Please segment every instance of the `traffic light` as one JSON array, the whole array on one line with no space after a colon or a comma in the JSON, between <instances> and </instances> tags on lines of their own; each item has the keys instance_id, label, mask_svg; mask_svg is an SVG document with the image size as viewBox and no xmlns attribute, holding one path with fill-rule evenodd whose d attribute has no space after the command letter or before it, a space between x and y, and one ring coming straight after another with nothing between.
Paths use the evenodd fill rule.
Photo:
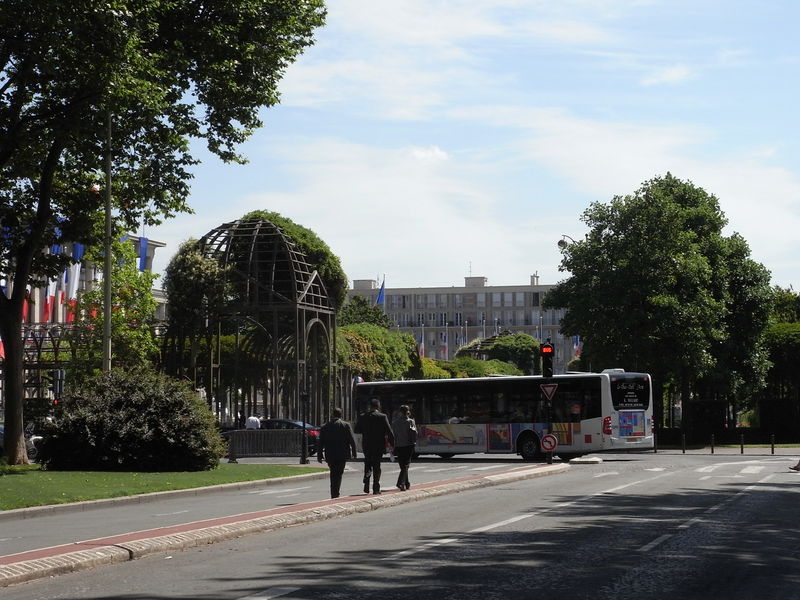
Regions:
<instances>
[{"instance_id":1,"label":"traffic light","mask_svg":"<svg viewBox=\"0 0 800 600\"><path fill-rule=\"evenodd\" d=\"M553 377L553 363L554 347L548 342L541 345L540 350L542 361L542 374L546 377Z\"/></svg>"}]
</instances>

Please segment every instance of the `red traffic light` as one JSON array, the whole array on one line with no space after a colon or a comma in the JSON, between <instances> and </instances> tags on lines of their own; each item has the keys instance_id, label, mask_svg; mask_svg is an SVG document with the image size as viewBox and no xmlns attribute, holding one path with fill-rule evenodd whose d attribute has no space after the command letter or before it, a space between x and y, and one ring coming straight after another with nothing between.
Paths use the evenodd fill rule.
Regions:
<instances>
[{"instance_id":1,"label":"red traffic light","mask_svg":"<svg viewBox=\"0 0 800 600\"><path fill-rule=\"evenodd\" d=\"M549 344L545 344L540 347L541 354L553 354L554 350L553 346Z\"/></svg>"}]
</instances>

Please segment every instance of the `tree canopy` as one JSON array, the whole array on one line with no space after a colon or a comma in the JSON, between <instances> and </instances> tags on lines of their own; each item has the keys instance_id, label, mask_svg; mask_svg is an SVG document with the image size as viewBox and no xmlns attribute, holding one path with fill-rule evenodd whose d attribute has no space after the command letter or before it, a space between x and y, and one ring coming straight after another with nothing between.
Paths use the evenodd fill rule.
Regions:
<instances>
[{"instance_id":1,"label":"tree canopy","mask_svg":"<svg viewBox=\"0 0 800 600\"><path fill-rule=\"evenodd\" d=\"M372 305L369 299L360 295L354 295L340 309L337 314L337 322L341 326L357 323L369 323L389 329L392 324L387 314L378 306Z\"/></svg>"},{"instance_id":2,"label":"tree canopy","mask_svg":"<svg viewBox=\"0 0 800 600\"><path fill-rule=\"evenodd\" d=\"M334 254L328 245L313 231L278 213L264 210L258 210L245 215L241 220L266 220L279 227L284 234L304 253L308 261L318 272L334 305L339 307L343 304L348 288L348 279L342 267L338 256Z\"/></svg>"},{"instance_id":3,"label":"tree canopy","mask_svg":"<svg viewBox=\"0 0 800 600\"><path fill-rule=\"evenodd\" d=\"M566 308L561 331L567 335L581 335L583 342L582 361L594 370L613 367L650 372L655 379L657 395L663 385L676 384L687 395L704 378L723 388L723 393L760 386L766 368L763 337L770 309L769 272L750 258L747 243L738 235L722 236L726 220L716 197L695 185L668 174L646 182L634 194L615 198L608 204L594 203L581 215L589 230L584 239L565 245L560 270L572 274L546 295L545 306ZM660 416L659 402L655 413Z\"/></svg>"},{"instance_id":4,"label":"tree canopy","mask_svg":"<svg viewBox=\"0 0 800 600\"><path fill-rule=\"evenodd\" d=\"M481 355L490 361L501 361L514 366L522 374L534 374L538 371L539 343L531 336L525 333L514 333L506 332L488 339L477 339L459 349L456 357Z\"/></svg>"},{"instance_id":5,"label":"tree canopy","mask_svg":"<svg viewBox=\"0 0 800 600\"><path fill-rule=\"evenodd\" d=\"M23 441L21 315L27 285L58 275L73 258L63 254L45 252L52 244L76 242L97 246L103 235L97 225L108 191L104 174L107 161L111 164L115 222L129 231L141 223L151 225L188 210L190 167L198 162L189 151L191 138L203 139L211 152L226 161L242 161L235 148L261 125L259 110L279 102L278 83L289 64L313 41L313 31L324 23L325 10L322 0L235 0L219 2L113 0L102 5L84 0L6 0L0 8L0 272L14 284L0 298L0 330L5 346L6 452L12 465L26 461Z\"/></svg>"}]
</instances>

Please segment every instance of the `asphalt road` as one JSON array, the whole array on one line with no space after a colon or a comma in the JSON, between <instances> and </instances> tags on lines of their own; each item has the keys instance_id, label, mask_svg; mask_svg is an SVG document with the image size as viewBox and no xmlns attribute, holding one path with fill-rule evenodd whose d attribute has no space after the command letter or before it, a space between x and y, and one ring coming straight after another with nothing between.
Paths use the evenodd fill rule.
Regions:
<instances>
[{"instance_id":1,"label":"asphalt road","mask_svg":"<svg viewBox=\"0 0 800 600\"><path fill-rule=\"evenodd\" d=\"M789 456L689 455L663 454L605 455L601 464L574 464L567 473L442 496L187 550L2 589L3 600L67 599L145 599L205 598L246 600L331 598L376 600L501 598L602 599L800 599L800 552L797 548L800 474L787 470L797 459ZM454 472L500 464L484 460L418 461L412 480L438 476L434 469L457 468Z\"/></svg>"}]
</instances>

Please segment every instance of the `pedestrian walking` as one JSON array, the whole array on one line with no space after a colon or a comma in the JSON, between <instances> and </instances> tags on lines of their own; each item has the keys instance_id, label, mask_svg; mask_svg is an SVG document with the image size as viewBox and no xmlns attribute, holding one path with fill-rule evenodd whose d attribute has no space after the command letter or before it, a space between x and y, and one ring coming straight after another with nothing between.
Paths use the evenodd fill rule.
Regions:
<instances>
[{"instance_id":1,"label":"pedestrian walking","mask_svg":"<svg viewBox=\"0 0 800 600\"><path fill-rule=\"evenodd\" d=\"M336 407L331 411L330 420L320 430L317 454L319 463L323 462L323 456L330 469L330 486L331 498L339 498L342 476L348 459L355 458L357 450L353 432L349 424L341 419L342 415L342 408Z\"/></svg>"},{"instance_id":2,"label":"pedestrian walking","mask_svg":"<svg viewBox=\"0 0 800 600\"><path fill-rule=\"evenodd\" d=\"M788 468L794 471L800 471L800 461L798 461L797 465L791 466Z\"/></svg>"},{"instance_id":3,"label":"pedestrian walking","mask_svg":"<svg viewBox=\"0 0 800 600\"><path fill-rule=\"evenodd\" d=\"M397 416L392 423L392 428L394 435L394 451L400 470L397 482L397 487L402 491L410 489L410 484L408 476L408 469L415 450L417 431L414 419L411 416L410 407L407 405L401 405Z\"/></svg>"},{"instance_id":4,"label":"pedestrian walking","mask_svg":"<svg viewBox=\"0 0 800 600\"><path fill-rule=\"evenodd\" d=\"M387 446L394 446L395 441L393 432L387 416L380 411L380 403L378 399L371 399L368 411L360 415L356 423L355 432L362 435L362 450L364 454L364 492L369 494L370 486L370 476L372 476L372 488L373 494L380 494L381 463L383 455L386 451Z\"/></svg>"}]
</instances>

